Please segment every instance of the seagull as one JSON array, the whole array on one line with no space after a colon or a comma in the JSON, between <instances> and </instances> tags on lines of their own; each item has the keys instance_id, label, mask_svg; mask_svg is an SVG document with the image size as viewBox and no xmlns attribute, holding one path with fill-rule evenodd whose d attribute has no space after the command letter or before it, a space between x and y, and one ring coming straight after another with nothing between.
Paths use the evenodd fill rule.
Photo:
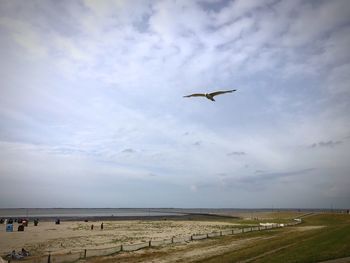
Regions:
<instances>
[{"instance_id":1,"label":"seagull","mask_svg":"<svg viewBox=\"0 0 350 263\"><path fill-rule=\"evenodd\" d=\"M205 97L210 100L212 101L216 101L214 100L214 96L227 93L231 93L237 90L228 90L226 91L218 91L210 93L196 93L185 96L183 96L184 98L193 97Z\"/></svg>"}]
</instances>

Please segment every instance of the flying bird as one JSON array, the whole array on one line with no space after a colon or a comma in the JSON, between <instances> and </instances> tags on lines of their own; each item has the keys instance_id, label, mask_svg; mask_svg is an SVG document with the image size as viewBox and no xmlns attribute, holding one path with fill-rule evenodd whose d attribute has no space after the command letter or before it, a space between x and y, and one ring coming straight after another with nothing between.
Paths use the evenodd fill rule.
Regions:
<instances>
[{"instance_id":1,"label":"flying bird","mask_svg":"<svg viewBox=\"0 0 350 263\"><path fill-rule=\"evenodd\" d=\"M228 90L226 91L218 91L210 93L196 93L184 96L182 96L186 98L191 97L205 97L210 100L212 101L216 101L214 100L214 96L215 96L227 93L231 93L237 90Z\"/></svg>"}]
</instances>

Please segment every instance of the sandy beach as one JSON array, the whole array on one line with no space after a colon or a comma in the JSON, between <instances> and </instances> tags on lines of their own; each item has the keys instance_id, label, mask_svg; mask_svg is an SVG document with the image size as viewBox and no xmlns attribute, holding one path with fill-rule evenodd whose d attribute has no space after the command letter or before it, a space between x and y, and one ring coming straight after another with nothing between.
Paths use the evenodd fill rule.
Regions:
<instances>
[{"instance_id":1,"label":"sandy beach","mask_svg":"<svg viewBox=\"0 0 350 263\"><path fill-rule=\"evenodd\" d=\"M9 253L14 249L17 251L23 248L30 251L32 255L40 255L49 252L65 252L74 251L92 248L107 248L122 244L147 241L152 240L159 240L174 237L189 236L187 235L212 232L237 227L237 224L222 222L204 221L154 220L125 220L121 221L103 221L104 227L102 231L100 227L102 221L91 221L87 222L81 221L61 221L61 224L57 225L52 221L48 222L40 222L38 226L34 226L33 222L29 223L24 232L17 232L17 223L14 224L14 232L5 233L5 224L0 224L0 254L3 255ZM91 231L91 225L95 228Z\"/></svg>"}]
</instances>

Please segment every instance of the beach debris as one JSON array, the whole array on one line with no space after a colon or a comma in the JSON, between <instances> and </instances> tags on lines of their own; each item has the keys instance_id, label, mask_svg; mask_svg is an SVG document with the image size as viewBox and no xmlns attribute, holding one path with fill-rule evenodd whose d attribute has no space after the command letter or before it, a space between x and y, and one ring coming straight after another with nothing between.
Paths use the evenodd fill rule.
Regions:
<instances>
[{"instance_id":1,"label":"beach debris","mask_svg":"<svg viewBox=\"0 0 350 263\"><path fill-rule=\"evenodd\" d=\"M6 255L6 259L11 260L19 260L30 255L29 251L28 251L23 248L22 249L20 252L17 253L14 249L10 254Z\"/></svg>"},{"instance_id":2,"label":"beach debris","mask_svg":"<svg viewBox=\"0 0 350 263\"><path fill-rule=\"evenodd\" d=\"M29 251L28 251L23 248L22 247L21 252L18 253L24 257L29 256L30 255Z\"/></svg>"}]
</instances>

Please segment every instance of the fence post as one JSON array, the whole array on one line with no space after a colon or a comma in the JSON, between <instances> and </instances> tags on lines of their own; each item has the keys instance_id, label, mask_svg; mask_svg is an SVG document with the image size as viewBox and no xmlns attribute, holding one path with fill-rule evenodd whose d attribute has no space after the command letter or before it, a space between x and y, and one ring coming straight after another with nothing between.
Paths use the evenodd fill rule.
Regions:
<instances>
[{"instance_id":1,"label":"fence post","mask_svg":"<svg viewBox=\"0 0 350 263\"><path fill-rule=\"evenodd\" d=\"M49 252L48 259L47 263L51 263L51 254Z\"/></svg>"},{"instance_id":2,"label":"fence post","mask_svg":"<svg viewBox=\"0 0 350 263\"><path fill-rule=\"evenodd\" d=\"M121 251L123 251L123 245L121 243Z\"/></svg>"},{"instance_id":3,"label":"fence post","mask_svg":"<svg viewBox=\"0 0 350 263\"><path fill-rule=\"evenodd\" d=\"M174 237L171 238L171 243L174 243Z\"/></svg>"},{"instance_id":4,"label":"fence post","mask_svg":"<svg viewBox=\"0 0 350 263\"><path fill-rule=\"evenodd\" d=\"M222 236L222 231L220 231L220 236Z\"/></svg>"},{"instance_id":5,"label":"fence post","mask_svg":"<svg viewBox=\"0 0 350 263\"><path fill-rule=\"evenodd\" d=\"M151 239L149 242L149 247L151 247Z\"/></svg>"},{"instance_id":6,"label":"fence post","mask_svg":"<svg viewBox=\"0 0 350 263\"><path fill-rule=\"evenodd\" d=\"M85 259L87 254L87 250L85 248L84 250L84 259Z\"/></svg>"}]
</instances>

